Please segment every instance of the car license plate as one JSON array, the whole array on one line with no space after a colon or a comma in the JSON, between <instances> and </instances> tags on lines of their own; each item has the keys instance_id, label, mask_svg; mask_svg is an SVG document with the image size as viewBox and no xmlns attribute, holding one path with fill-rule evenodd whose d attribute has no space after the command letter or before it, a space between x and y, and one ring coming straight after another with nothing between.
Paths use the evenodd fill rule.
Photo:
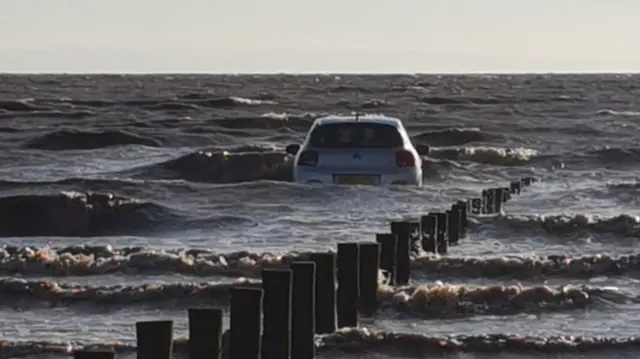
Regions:
<instances>
[{"instance_id":1,"label":"car license plate","mask_svg":"<svg viewBox=\"0 0 640 359\"><path fill-rule=\"evenodd\" d=\"M374 185L378 184L379 180L379 176L371 175L336 175L334 181L336 184L343 185Z\"/></svg>"}]
</instances>

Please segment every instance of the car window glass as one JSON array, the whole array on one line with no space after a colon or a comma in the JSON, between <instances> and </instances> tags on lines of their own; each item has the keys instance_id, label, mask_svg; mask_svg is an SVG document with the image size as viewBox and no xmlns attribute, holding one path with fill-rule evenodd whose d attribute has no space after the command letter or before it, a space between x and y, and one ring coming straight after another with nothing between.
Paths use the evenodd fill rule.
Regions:
<instances>
[{"instance_id":1,"label":"car window glass","mask_svg":"<svg viewBox=\"0 0 640 359\"><path fill-rule=\"evenodd\" d=\"M324 148L393 148L401 146L403 142L402 138L397 128L391 125L372 123L335 123L322 125L315 128L310 137L310 142L313 147Z\"/></svg>"}]
</instances>

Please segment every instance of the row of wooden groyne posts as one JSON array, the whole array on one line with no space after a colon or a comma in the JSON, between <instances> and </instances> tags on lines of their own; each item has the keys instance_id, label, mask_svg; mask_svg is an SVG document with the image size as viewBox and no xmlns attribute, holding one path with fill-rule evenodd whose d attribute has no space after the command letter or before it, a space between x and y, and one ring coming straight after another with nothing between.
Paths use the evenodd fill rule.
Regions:
<instances>
[{"instance_id":1,"label":"row of wooden groyne posts","mask_svg":"<svg viewBox=\"0 0 640 359\"><path fill-rule=\"evenodd\" d=\"M454 246L467 235L468 215L502 213L503 205L522 190L538 180L533 177L525 177L510 183L509 187L490 188L482 191L481 197L456 202L446 211L424 215L420 219L391 222L390 233L376 234L376 242L349 242L337 244L337 252L312 253L308 261L296 261L283 268L263 268L261 274L261 287L237 285L230 289L230 322L228 331L223 331L224 310L220 308L188 308L188 356L192 359L219 359L225 357L232 359L311 359L315 357L315 334L333 334L338 328L357 327L361 316L372 316L379 307L377 295L381 269L387 283L398 286L410 284L410 256L412 251L420 250L446 255L449 245ZM171 359L173 350L173 320L157 320L135 322L137 359ZM81 349L73 352L76 359L115 359L116 353L112 350Z\"/></svg>"}]
</instances>

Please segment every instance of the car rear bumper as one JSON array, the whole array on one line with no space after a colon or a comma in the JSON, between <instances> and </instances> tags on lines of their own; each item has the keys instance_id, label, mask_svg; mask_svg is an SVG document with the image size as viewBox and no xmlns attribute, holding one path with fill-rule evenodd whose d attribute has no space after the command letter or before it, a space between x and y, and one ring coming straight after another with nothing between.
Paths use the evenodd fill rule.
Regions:
<instances>
[{"instance_id":1,"label":"car rear bumper","mask_svg":"<svg viewBox=\"0 0 640 359\"><path fill-rule=\"evenodd\" d=\"M379 177L375 184L380 186L397 185L403 185L422 186L422 170L419 168L404 169L389 173L380 173L356 171L344 171L331 173L314 171L313 169L304 169L298 168L294 170L294 182L306 184L329 185L333 185L337 184L335 180L337 175L361 175L366 176L373 175Z\"/></svg>"}]
</instances>

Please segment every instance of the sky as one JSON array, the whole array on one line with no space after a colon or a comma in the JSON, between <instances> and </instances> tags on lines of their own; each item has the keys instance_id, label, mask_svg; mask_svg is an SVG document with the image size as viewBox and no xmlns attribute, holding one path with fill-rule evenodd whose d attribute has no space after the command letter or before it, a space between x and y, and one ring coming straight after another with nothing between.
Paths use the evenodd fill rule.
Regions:
<instances>
[{"instance_id":1,"label":"sky","mask_svg":"<svg viewBox=\"0 0 640 359\"><path fill-rule=\"evenodd\" d=\"M223 73L325 73L329 72L392 73L453 73L590 72L640 72L640 50L637 39L640 34L640 0L275 0L0 0L0 72L150 73L154 72Z\"/></svg>"}]
</instances>

